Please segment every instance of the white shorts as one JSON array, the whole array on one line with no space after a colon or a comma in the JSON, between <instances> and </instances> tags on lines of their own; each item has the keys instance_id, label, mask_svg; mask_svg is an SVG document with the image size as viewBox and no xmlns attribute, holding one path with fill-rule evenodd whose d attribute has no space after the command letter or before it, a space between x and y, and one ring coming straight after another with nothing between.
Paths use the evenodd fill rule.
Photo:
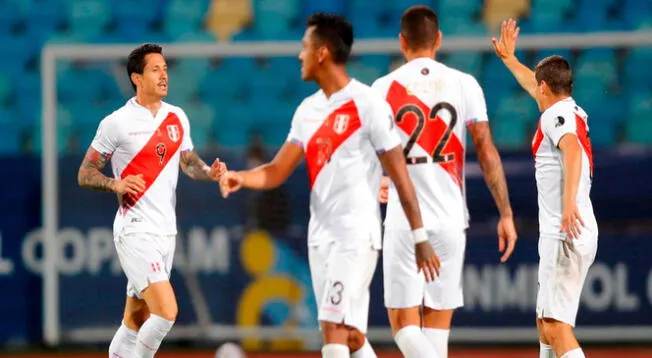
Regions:
<instances>
[{"instance_id":1,"label":"white shorts","mask_svg":"<svg viewBox=\"0 0 652 358\"><path fill-rule=\"evenodd\" d=\"M123 234L116 237L114 242L121 266L128 280L127 287L127 296L141 299L141 292L152 283L156 282L169 280L171 272L176 243L176 235L157 235L146 233L132 233L130 234Z\"/></svg>"},{"instance_id":2,"label":"white shorts","mask_svg":"<svg viewBox=\"0 0 652 358\"><path fill-rule=\"evenodd\" d=\"M538 284L537 302L536 306L537 318L550 318L570 325L574 328L582 290L588 271L594 261L597 250L597 235L584 230L581 237L570 244L565 241L554 239L540 238L538 246L539 255Z\"/></svg>"},{"instance_id":3,"label":"white shorts","mask_svg":"<svg viewBox=\"0 0 652 358\"><path fill-rule=\"evenodd\" d=\"M369 288L376 266L378 258L378 250L374 249L371 242L339 241L309 247L309 262L312 282L318 308L318 320L336 323L343 323L360 331L366 333L368 321L369 299L370 300Z\"/></svg>"},{"instance_id":4,"label":"white shorts","mask_svg":"<svg viewBox=\"0 0 652 358\"><path fill-rule=\"evenodd\" d=\"M441 310L455 309L463 306L462 277L466 240L465 230L460 228L443 228L437 231L428 231L429 241L441 261L440 274L433 282L426 283L423 272L417 272L414 244L411 231L403 230L385 230L383 246L384 300L386 308L409 308L423 305L432 309Z\"/></svg>"}]
</instances>

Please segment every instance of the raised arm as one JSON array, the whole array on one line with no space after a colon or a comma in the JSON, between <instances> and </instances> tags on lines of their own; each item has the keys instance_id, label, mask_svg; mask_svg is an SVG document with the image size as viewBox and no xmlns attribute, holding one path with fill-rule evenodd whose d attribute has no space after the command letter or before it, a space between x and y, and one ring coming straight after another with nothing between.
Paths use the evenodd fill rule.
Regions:
<instances>
[{"instance_id":1,"label":"raised arm","mask_svg":"<svg viewBox=\"0 0 652 358\"><path fill-rule=\"evenodd\" d=\"M135 176L128 176L122 180L110 178L104 175L101 171L106 165L107 162L110 158L110 154L103 154L91 147L89 147L78 171L78 184L83 187L94 190L108 192L114 192L120 194L128 193L129 194L137 194L145 189L145 183L141 175Z\"/></svg>"},{"instance_id":2,"label":"raised arm","mask_svg":"<svg viewBox=\"0 0 652 358\"><path fill-rule=\"evenodd\" d=\"M501 262L505 262L513 252L517 238L515 227L513 221L513 213L511 208L506 180L500 156L492 140L488 121L483 121L470 124L468 128L478 155L478 160L482 170L486 184L492 195L500 215L498 226L499 251L504 253L501 258Z\"/></svg>"},{"instance_id":3,"label":"raised arm","mask_svg":"<svg viewBox=\"0 0 652 358\"><path fill-rule=\"evenodd\" d=\"M260 166L250 170L237 172L233 171L226 172L220 182L220 187L224 198L228 197L228 195L241 189L242 187L257 190L269 190L277 187L284 183L291 174L296 168L304 157L304 153L302 148L296 144L290 142L286 142L275 156L271 162Z\"/></svg>"},{"instance_id":4,"label":"raised arm","mask_svg":"<svg viewBox=\"0 0 652 358\"><path fill-rule=\"evenodd\" d=\"M501 34L499 39L492 38L492 42L496 55L500 58L516 79L523 89L525 89L534 98L537 85L534 72L518 60L515 55L516 44L520 30L516 25L516 21L509 19L508 21L504 21L501 26Z\"/></svg>"}]
</instances>

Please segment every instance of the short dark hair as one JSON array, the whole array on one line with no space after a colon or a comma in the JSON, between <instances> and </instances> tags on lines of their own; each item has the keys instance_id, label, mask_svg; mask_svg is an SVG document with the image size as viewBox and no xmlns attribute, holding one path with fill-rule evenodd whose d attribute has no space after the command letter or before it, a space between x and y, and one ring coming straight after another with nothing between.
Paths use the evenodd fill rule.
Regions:
<instances>
[{"instance_id":1,"label":"short dark hair","mask_svg":"<svg viewBox=\"0 0 652 358\"><path fill-rule=\"evenodd\" d=\"M400 31L406 42L408 47L412 50L433 47L439 36L439 22L437 14L433 10L426 6L420 5L410 7L406 10L401 17L400 24Z\"/></svg>"},{"instance_id":2,"label":"short dark hair","mask_svg":"<svg viewBox=\"0 0 652 358\"><path fill-rule=\"evenodd\" d=\"M131 80L132 73L143 74L146 64L145 57L149 54L155 53L162 54L162 46L155 44L147 43L139 46L133 50L131 52L128 57L127 66L127 71L130 82L134 90L136 90L136 86Z\"/></svg>"},{"instance_id":3,"label":"short dark hair","mask_svg":"<svg viewBox=\"0 0 652 358\"><path fill-rule=\"evenodd\" d=\"M350 56L351 50L353 43L353 26L343 16L334 14L327 14L319 12L309 17L307 21L307 26L310 27L314 26L314 30L313 34L321 41L323 41L331 53L334 62L338 64L343 64L347 62Z\"/></svg>"},{"instance_id":4,"label":"short dark hair","mask_svg":"<svg viewBox=\"0 0 652 358\"><path fill-rule=\"evenodd\" d=\"M570 95L572 92L573 82L571 66L566 59L558 55L554 55L545 58L538 63L535 68L535 78L538 85L544 80L554 95Z\"/></svg>"}]
</instances>

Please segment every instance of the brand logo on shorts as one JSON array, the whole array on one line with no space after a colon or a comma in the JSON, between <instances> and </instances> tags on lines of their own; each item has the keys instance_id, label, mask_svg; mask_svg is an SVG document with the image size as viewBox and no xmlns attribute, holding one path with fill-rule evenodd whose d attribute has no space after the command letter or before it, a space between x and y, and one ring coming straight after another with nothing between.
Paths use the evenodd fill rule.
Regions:
<instances>
[{"instance_id":1,"label":"brand logo on shorts","mask_svg":"<svg viewBox=\"0 0 652 358\"><path fill-rule=\"evenodd\" d=\"M335 116L334 124L333 125L333 129L336 133L340 135L344 133L347 130L349 121L349 115L347 114L339 114Z\"/></svg>"},{"instance_id":2,"label":"brand logo on shorts","mask_svg":"<svg viewBox=\"0 0 652 358\"><path fill-rule=\"evenodd\" d=\"M167 132L169 137L173 142L177 142L180 138L180 133L179 129L177 125L167 125L166 128L167 128Z\"/></svg>"}]
</instances>

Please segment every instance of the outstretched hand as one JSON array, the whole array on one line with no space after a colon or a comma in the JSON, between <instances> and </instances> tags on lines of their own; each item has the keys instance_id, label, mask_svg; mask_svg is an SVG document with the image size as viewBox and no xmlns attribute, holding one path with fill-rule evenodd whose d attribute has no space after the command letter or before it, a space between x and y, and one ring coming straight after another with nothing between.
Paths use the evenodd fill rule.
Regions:
<instances>
[{"instance_id":1,"label":"outstretched hand","mask_svg":"<svg viewBox=\"0 0 652 358\"><path fill-rule=\"evenodd\" d=\"M501 26L500 39L492 38L492 44L495 52L497 56L503 60L509 59L514 56L516 48L517 41L520 30L520 28L516 26L516 20L511 19L502 22Z\"/></svg>"}]
</instances>

